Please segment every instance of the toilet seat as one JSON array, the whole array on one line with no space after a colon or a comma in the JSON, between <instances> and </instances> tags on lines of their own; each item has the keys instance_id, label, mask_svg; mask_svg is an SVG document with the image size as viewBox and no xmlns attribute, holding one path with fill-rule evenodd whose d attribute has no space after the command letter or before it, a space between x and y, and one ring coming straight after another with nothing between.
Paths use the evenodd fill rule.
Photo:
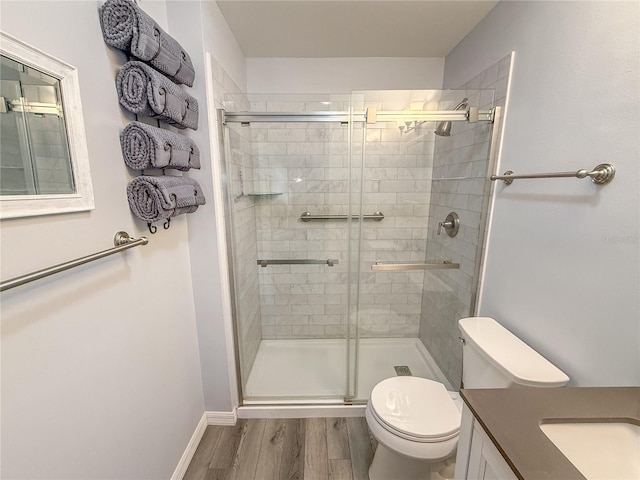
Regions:
<instances>
[{"instance_id":1,"label":"toilet seat","mask_svg":"<svg viewBox=\"0 0 640 480\"><path fill-rule=\"evenodd\" d=\"M425 443L433 443L442 442L457 437L460 429L461 415L449 393L441 383L422 378L409 376L399 376L384 380L376 385L372 391L369 403L370 412L380 426L394 435L414 442Z\"/></svg>"}]
</instances>

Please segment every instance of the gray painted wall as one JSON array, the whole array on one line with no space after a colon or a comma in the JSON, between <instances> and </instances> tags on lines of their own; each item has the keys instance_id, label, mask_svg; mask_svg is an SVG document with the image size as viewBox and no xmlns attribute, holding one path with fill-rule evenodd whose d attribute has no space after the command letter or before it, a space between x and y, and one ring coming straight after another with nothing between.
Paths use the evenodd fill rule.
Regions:
<instances>
[{"instance_id":1,"label":"gray painted wall","mask_svg":"<svg viewBox=\"0 0 640 480\"><path fill-rule=\"evenodd\" d=\"M174 218L170 229L151 236L145 226L133 217L126 202L125 187L134 174L123 165L118 133L133 117L119 107L114 78L125 57L103 43L98 17L98 2L2 2L1 29L77 67L79 78L96 208L90 212L2 221L2 279L9 278L108 248L116 231L125 230L134 236L148 235L150 244L2 293L2 477L14 479L54 478L75 479L157 479L170 478L204 411L191 276L186 217ZM164 26L168 25L165 2L142 2L142 6ZM207 205L193 215L202 218L212 213ZM202 81L203 71L198 69L198 82Z\"/></svg>"},{"instance_id":2,"label":"gray painted wall","mask_svg":"<svg viewBox=\"0 0 640 480\"><path fill-rule=\"evenodd\" d=\"M495 317L566 372L575 386L640 384L640 317L639 306L640 262L639 135L640 128L638 35L640 15L638 2L501 2L446 58L444 88L459 85L510 52L515 50L515 63L499 172L510 169L518 173L589 169L602 162L613 162L618 172L610 185L596 186L587 180L561 179L517 181L510 186L496 185L495 199L480 314Z\"/></svg>"},{"instance_id":3,"label":"gray painted wall","mask_svg":"<svg viewBox=\"0 0 640 480\"><path fill-rule=\"evenodd\" d=\"M190 53L198 74L190 93L199 101L200 119L199 129L191 134L201 149L202 170L188 174L199 182L208 201L205 210L201 215L188 217L189 249L193 287L193 299L196 315L205 410L229 412L233 409L234 400L231 392L229 374L230 368L227 357L223 302L218 251L216 218L213 205L214 189L218 182L213 177L212 162L218 161L218 142L211 143L210 131L218 128L207 116L205 66L205 54L210 51L215 58L225 59L227 67L233 71L239 82L244 82L244 58L215 2L185 1L168 1L167 8L170 31Z\"/></svg>"},{"instance_id":4,"label":"gray painted wall","mask_svg":"<svg viewBox=\"0 0 640 480\"><path fill-rule=\"evenodd\" d=\"M380 57L378 58L247 58L247 85L249 93L349 93L355 90L384 90L439 89L442 85L444 58L394 58Z\"/></svg>"}]
</instances>

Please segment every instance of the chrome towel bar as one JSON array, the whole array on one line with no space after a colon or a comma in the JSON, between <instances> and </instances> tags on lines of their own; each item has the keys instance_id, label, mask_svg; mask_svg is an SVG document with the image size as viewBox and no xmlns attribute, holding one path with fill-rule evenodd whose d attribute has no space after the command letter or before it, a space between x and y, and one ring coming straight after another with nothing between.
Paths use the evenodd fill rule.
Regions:
<instances>
[{"instance_id":1,"label":"chrome towel bar","mask_svg":"<svg viewBox=\"0 0 640 480\"><path fill-rule=\"evenodd\" d=\"M371 271L399 271L422 270L451 269L459 269L459 263L454 263L447 261L442 262L418 263L399 263L377 262L371 266Z\"/></svg>"},{"instance_id":2,"label":"chrome towel bar","mask_svg":"<svg viewBox=\"0 0 640 480\"><path fill-rule=\"evenodd\" d=\"M257 264L264 268L270 265L285 265L318 264L325 264L332 268L336 264L340 264L338 259L275 259L268 260L264 259L258 259Z\"/></svg>"},{"instance_id":3,"label":"chrome towel bar","mask_svg":"<svg viewBox=\"0 0 640 480\"><path fill-rule=\"evenodd\" d=\"M140 245L145 245L149 242L145 236L138 239L131 238L127 232L119 231L115 235L113 240L115 247L106 250L69 261L25 275L21 276L5 281L0 284L0 292L49 276L90 262Z\"/></svg>"},{"instance_id":4,"label":"chrome towel bar","mask_svg":"<svg viewBox=\"0 0 640 480\"><path fill-rule=\"evenodd\" d=\"M598 184L606 184L612 181L615 175L615 168L612 164L605 163L597 165L591 172L583 169L573 172L560 172L548 173L530 174L514 175L514 171L508 170L502 175L493 175L490 177L491 181L503 180L506 185L510 185L516 179L560 178L568 178L566 177L583 178L590 177L593 183Z\"/></svg>"},{"instance_id":5,"label":"chrome towel bar","mask_svg":"<svg viewBox=\"0 0 640 480\"><path fill-rule=\"evenodd\" d=\"M360 217L356 215L321 215L323 214L317 215L312 214L309 212L304 212L300 215L300 219L305 222L313 220L345 220L349 218L357 221ZM381 211L377 211L370 215L363 215L362 218L365 219L371 219L376 221L380 221L384 219L384 215Z\"/></svg>"}]
</instances>

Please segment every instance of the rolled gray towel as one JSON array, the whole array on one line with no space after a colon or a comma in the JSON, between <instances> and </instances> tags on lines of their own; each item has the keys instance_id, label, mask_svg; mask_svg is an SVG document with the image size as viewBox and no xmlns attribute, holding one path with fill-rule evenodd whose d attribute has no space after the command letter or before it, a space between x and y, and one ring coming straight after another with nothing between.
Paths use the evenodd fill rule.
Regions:
<instances>
[{"instance_id":1,"label":"rolled gray towel","mask_svg":"<svg viewBox=\"0 0 640 480\"><path fill-rule=\"evenodd\" d=\"M191 168L200 169L200 154L196 143L186 136L139 122L135 121L127 125L120 135L123 157L126 165L135 170L142 170L152 168L169 168L186 171Z\"/></svg>"},{"instance_id":2,"label":"rolled gray towel","mask_svg":"<svg viewBox=\"0 0 640 480\"><path fill-rule=\"evenodd\" d=\"M131 61L124 64L117 76L117 90L120 102L127 110L137 114L142 114L159 119L178 128L185 128L198 129L198 105L197 100L184 92L180 87L146 64L136 61Z\"/></svg>"},{"instance_id":3,"label":"rolled gray towel","mask_svg":"<svg viewBox=\"0 0 640 480\"><path fill-rule=\"evenodd\" d=\"M174 82L193 86L195 75L193 64L189 56L178 42L160 28L156 22L130 0L107 0L100 9L99 16L104 39L107 44L116 48L129 52L136 57L152 65L163 73L169 76Z\"/></svg>"},{"instance_id":4,"label":"rolled gray towel","mask_svg":"<svg viewBox=\"0 0 640 480\"><path fill-rule=\"evenodd\" d=\"M127 195L129 204L132 211L136 216L147 223L151 223L182 214L195 212L199 205L204 205L206 202L199 185L195 180L181 176L143 176L135 177L127 186Z\"/></svg>"}]
</instances>

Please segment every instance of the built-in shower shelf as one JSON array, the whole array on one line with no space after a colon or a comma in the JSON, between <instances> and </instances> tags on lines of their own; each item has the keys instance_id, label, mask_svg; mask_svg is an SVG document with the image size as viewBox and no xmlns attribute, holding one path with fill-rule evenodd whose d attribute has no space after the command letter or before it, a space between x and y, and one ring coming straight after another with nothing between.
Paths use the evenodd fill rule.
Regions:
<instances>
[{"instance_id":1,"label":"built-in shower shelf","mask_svg":"<svg viewBox=\"0 0 640 480\"><path fill-rule=\"evenodd\" d=\"M278 196L284 194L281 192L264 192L246 193L242 192L244 193L239 194L235 199L236 202L240 200L241 198L246 197L260 198L265 197Z\"/></svg>"}]
</instances>

